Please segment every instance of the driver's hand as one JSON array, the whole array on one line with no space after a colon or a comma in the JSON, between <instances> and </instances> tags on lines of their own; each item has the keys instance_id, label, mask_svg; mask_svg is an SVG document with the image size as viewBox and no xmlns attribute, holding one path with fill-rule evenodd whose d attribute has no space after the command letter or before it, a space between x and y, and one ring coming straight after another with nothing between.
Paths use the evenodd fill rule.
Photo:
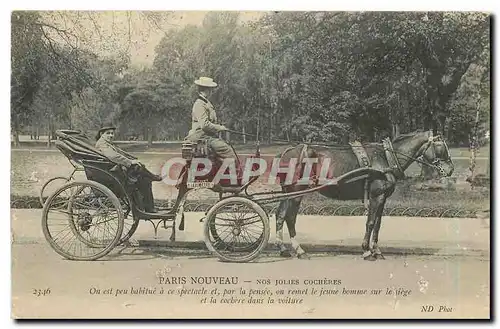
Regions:
<instances>
[{"instance_id":1,"label":"driver's hand","mask_svg":"<svg viewBox=\"0 0 500 329\"><path fill-rule=\"evenodd\" d=\"M140 165L140 164L139 160L135 159L130 161L132 162L132 165Z\"/></svg>"},{"instance_id":2,"label":"driver's hand","mask_svg":"<svg viewBox=\"0 0 500 329\"><path fill-rule=\"evenodd\" d=\"M219 129L221 130L219 131L225 131L230 130L228 128L223 125L220 125Z\"/></svg>"}]
</instances>

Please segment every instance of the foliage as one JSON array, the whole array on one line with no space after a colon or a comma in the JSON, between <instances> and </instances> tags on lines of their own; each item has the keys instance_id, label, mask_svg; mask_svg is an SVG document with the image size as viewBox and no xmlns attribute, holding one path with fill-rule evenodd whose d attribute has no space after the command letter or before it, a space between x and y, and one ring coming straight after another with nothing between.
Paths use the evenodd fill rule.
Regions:
<instances>
[{"instance_id":1,"label":"foliage","mask_svg":"<svg viewBox=\"0 0 500 329\"><path fill-rule=\"evenodd\" d=\"M120 126L119 134L124 138L132 134L150 142L154 139L182 139L189 130L192 104L196 96L193 81L200 76L211 76L219 85L212 100L223 123L233 129L257 135L262 141L292 140L345 143L353 139L372 141L417 129L431 129L444 135L453 145L468 145L471 134L475 134L474 123L478 106L480 110L479 135L489 129L490 99L489 15L480 13L430 12L290 12L264 13L258 20L242 22L237 12L210 12L200 24L165 29L170 13L160 16L137 12L126 14L128 18L122 33L132 40L134 19L144 20L154 26L162 25L165 33L155 49L153 66L141 69L130 66L130 45L101 57L90 45L99 36L102 45L116 45L116 35L108 36L109 42L104 42L100 24L101 14L89 13L88 27L83 28L85 15L81 12L58 13L14 12L12 28L12 118L14 130L19 130L22 124L44 124L60 127L74 126L86 130L94 129L105 120L113 120ZM62 28L73 21L73 30Z\"/></svg>"}]
</instances>

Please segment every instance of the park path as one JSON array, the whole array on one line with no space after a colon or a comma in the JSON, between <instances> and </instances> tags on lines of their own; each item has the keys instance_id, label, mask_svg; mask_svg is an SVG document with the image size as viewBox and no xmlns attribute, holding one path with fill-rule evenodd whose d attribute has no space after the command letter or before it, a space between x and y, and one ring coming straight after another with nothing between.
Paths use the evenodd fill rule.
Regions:
<instances>
[{"instance_id":1,"label":"park path","mask_svg":"<svg viewBox=\"0 0 500 329\"><path fill-rule=\"evenodd\" d=\"M475 256L489 259L490 249L490 231L488 220L479 218L431 218L392 216L384 216L379 236L379 245L383 252L390 254L451 255L462 256ZM364 235L366 216L333 216L299 215L297 221L297 240L307 252L333 252L355 254L361 253L361 243ZM203 223L198 222L205 214L198 212L185 212L185 231L177 231L176 237L177 243L170 243L169 238L172 231L159 227L158 236L154 236L153 226L148 222L141 222L133 237L145 246L166 247L182 247L201 250L205 250L203 231ZM11 227L12 241L18 243L37 243L46 244L41 227L42 209L11 209ZM270 238L271 248L275 240L275 219L271 216L270 221L271 234ZM289 243L288 233L285 225L284 232L284 242Z\"/></svg>"}]
</instances>

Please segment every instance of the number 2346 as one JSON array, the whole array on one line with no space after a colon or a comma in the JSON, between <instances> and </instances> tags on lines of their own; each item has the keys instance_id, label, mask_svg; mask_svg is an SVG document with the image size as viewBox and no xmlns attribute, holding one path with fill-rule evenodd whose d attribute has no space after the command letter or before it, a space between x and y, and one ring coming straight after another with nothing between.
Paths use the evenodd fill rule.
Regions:
<instances>
[{"instance_id":1,"label":"number 2346","mask_svg":"<svg viewBox=\"0 0 500 329\"><path fill-rule=\"evenodd\" d=\"M50 292L50 288L47 288L43 289L33 289L33 295L37 297L50 295L51 291Z\"/></svg>"}]
</instances>

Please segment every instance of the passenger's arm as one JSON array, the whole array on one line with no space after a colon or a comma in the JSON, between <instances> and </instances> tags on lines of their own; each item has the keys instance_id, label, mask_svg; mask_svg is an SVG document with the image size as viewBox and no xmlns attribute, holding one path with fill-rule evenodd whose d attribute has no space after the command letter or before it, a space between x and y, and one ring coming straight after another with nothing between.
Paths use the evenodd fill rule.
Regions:
<instances>
[{"instance_id":1,"label":"passenger's arm","mask_svg":"<svg viewBox=\"0 0 500 329\"><path fill-rule=\"evenodd\" d=\"M129 167L133 164L137 162L137 161L132 160L115 151L110 145L104 143L99 145L97 147L101 152L105 156L110 160L114 162L122 165L128 168Z\"/></svg>"}]
</instances>

